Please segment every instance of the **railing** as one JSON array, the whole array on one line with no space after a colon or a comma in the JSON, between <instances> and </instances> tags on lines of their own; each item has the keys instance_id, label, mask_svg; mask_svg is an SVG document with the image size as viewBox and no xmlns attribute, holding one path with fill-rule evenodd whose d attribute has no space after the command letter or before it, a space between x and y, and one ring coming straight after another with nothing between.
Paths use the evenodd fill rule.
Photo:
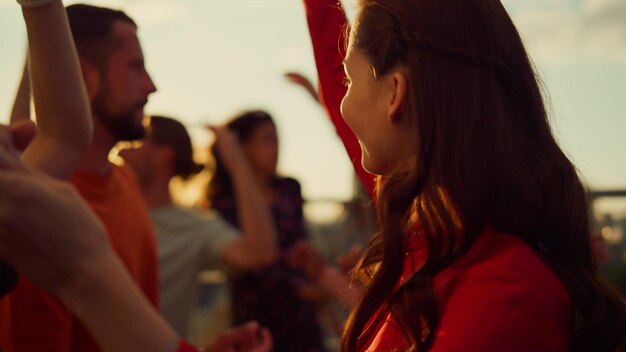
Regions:
<instances>
[{"instance_id":1,"label":"railing","mask_svg":"<svg viewBox=\"0 0 626 352\"><path fill-rule=\"evenodd\" d=\"M626 197L626 190L606 190L602 191L590 191L589 193L591 202L592 201L594 201L600 198L613 197Z\"/></svg>"}]
</instances>

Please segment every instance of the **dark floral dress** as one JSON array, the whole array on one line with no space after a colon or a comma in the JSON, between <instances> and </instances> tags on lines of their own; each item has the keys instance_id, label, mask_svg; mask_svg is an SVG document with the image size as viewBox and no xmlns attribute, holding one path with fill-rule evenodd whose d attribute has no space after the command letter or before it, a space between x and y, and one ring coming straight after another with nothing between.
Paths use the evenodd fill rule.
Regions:
<instances>
[{"instance_id":1,"label":"dark floral dress","mask_svg":"<svg viewBox=\"0 0 626 352\"><path fill-rule=\"evenodd\" d=\"M323 351L321 332L317 322L315 305L298 297L297 290L298 284L305 280L303 274L286 263L286 256L289 249L298 241L306 238L303 216L302 201L299 182L290 178L277 178L274 185L277 195L275 201L270 207L276 226L280 252L280 257L277 263L261 270L242 273L235 276L230 280L234 321L237 325L252 320L256 320L271 331L276 352L288 352ZM228 221L236 227L240 227L234 195L230 194L216 197L213 201L213 207Z\"/></svg>"}]
</instances>

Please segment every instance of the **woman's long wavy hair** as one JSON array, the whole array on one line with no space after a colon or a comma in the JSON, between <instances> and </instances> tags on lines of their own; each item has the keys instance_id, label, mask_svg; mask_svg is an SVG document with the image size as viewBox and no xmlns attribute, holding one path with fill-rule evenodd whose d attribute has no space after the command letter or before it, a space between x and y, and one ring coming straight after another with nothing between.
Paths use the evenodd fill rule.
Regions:
<instances>
[{"instance_id":1,"label":"woman's long wavy hair","mask_svg":"<svg viewBox=\"0 0 626 352\"><path fill-rule=\"evenodd\" d=\"M359 0L357 14L352 28L350 45L366 55L376 77L381 77L401 66L407 74L408 96L405 114L413 122L417 160L413 173L390 176L378 185L378 213L380 228L354 273L365 282L365 290L360 302L349 318L343 338L343 350L350 351L360 350L359 338L369 320L381 306L390 311L403 330L409 351L425 351L431 346L442 314L433 287L434 277L468 251L486 227L492 226L523 239L556 272L569 291L580 321L572 343L574 351L613 351L625 347L625 305L619 295L598 278L590 244L589 213L587 195L575 168L558 146L552 134L537 77L514 25L499 0ZM404 235L415 220L423 230L429 255L424 264L401 288L395 290L402 269Z\"/></svg>"},{"instance_id":2,"label":"woman's long wavy hair","mask_svg":"<svg viewBox=\"0 0 626 352\"><path fill-rule=\"evenodd\" d=\"M222 197L234 197L231 176L224 166L215 146L210 146L210 153L214 161L213 173L206 190L205 199L200 203L204 207L211 207L216 199ZM260 126L267 124L275 125L272 116L267 112L260 110L252 110L240 113L226 123L227 128L237 136L237 140L241 143L246 143Z\"/></svg>"}]
</instances>

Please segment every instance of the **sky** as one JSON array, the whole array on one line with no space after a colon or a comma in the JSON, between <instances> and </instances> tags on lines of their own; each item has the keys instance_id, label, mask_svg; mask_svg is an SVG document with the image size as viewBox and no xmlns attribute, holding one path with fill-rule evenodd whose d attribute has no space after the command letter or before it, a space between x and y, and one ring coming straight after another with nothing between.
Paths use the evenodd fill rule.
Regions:
<instances>
[{"instance_id":1,"label":"sky","mask_svg":"<svg viewBox=\"0 0 626 352\"><path fill-rule=\"evenodd\" d=\"M176 117L187 125L197 146L204 146L211 138L200 126L205 123L219 123L246 109L266 109L276 118L280 140L280 172L300 180L306 198L347 199L352 195L352 170L344 151L322 109L302 90L285 81L283 74L288 71L301 72L315 81L316 73L302 2L291 0L85 0L86 3L123 9L137 21L148 68L159 90L151 96L145 112ZM578 167L581 174L592 189L626 189L626 0L503 0L518 27L548 92L552 126L561 146ZM25 49L25 32L18 5L13 1L3 1L0 6L0 122L6 124L23 62ZM345 4L351 13L352 3L348 0Z\"/></svg>"}]
</instances>

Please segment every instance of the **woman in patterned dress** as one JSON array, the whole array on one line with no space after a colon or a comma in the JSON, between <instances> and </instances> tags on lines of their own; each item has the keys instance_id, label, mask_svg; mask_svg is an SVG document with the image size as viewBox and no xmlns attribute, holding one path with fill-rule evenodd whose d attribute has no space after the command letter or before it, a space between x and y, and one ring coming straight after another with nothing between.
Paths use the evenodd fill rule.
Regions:
<instances>
[{"instance_id":1,"label":"woman in patterned dress","mask_svg":"<svg viewBox=\"0 0 626 352\"><path fill-rule=\"evenodd\" d=\"M321 333L317 321L315 303L300 296L301 289L306 283L303 274L286 263L286 255L295 243L306 238L300 184L292 178L278 176L276 170L278 155L278 140L275 125L270 115L263 111L248 111L232 119L226 126L236 135L253 170L260 187L270 207L278 235L279 259L275 264L258 270L238 273L230 279L234 324L255 320L264 326L268 327L272 334L276 351L322 351ZM222 217L235 226L240 228L240 221L229 173L221 163L218 153L213 152L215 159L215 173L209 184L207 191L207 200L210 207L220 213Z\"/></svg>"}]
</instances>

